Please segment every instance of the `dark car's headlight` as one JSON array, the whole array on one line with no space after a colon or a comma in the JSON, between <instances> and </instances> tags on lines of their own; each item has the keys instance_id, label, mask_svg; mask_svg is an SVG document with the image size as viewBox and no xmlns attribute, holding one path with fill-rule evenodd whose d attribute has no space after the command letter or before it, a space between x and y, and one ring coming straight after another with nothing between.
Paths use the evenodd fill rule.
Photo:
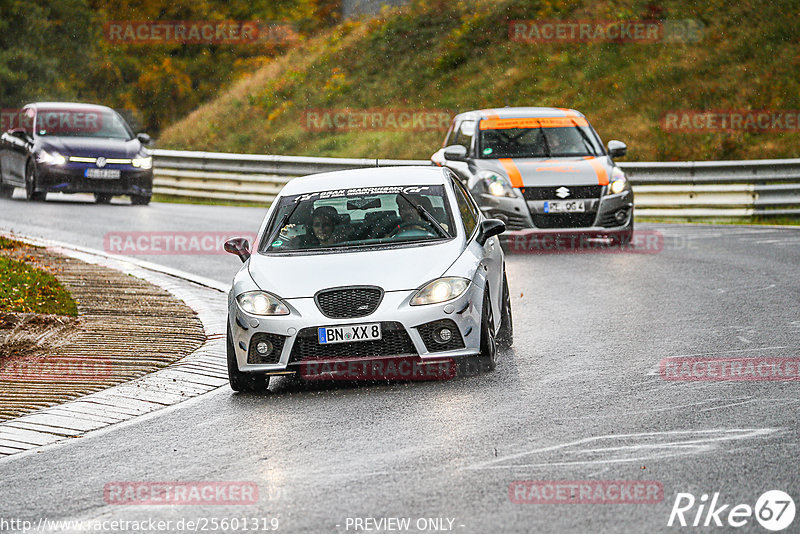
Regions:
<instances>
[{"instance_id":1,"label":"dark car's headlight","mask_svg":"<svg viewBox=\"0 0 800 534\"><path fill-rule=\"evenodd\" d=\"M37 162L48 165L63 165L67 162L67 158L59 153L54 151L50 152L44 151L46 150L41 150L37 156Z\"/></svg>"},{"instance_id":2,"label":"dark car's headlight","mask_svg":"<svg viewBox=\"0 0 800 534\"><path fill-rule=\"evenodd\" d=\"M630 188L629 182L624 172L618 167L614 167L611 173L611 179L609 185L609 192L612 194L617 194L622 192L625 190Z\"/></svg>"},{"instance_id":3,"label":"dark car's headlight","mask_svg":"<svg viewBox=\"0 0 800 534\"><path fill-rule=\"evenodd\" d=\"M508 180L503 176L498 173L491 171L482 171L478 173L478 177L483 181L487 191L490 195L500 197L515 197L514 191Z\"/></svg>"},{"instance_id":4,"label":"dark car's headlight","mask_svg":"<svg viewBox=\"0 0 800 534\"><path fill-rule=\"evenodd\" d=\"M152 169L152 156L139 156L132 159L132 166L143 169Z\"/></svg>"},{"instance_id":5,"label":"dark car's headlight","mask_svg":"<svg viewBox=\"0 0 800 534\"><path fill-rule=\"evenodd\" d=\"M443 277L430 282L417 292L411 300L410 305L415 306L442 303L456 298L462 295L469 286L470 280L465 278L455 277Z\"/></svg>"},{"instance_id":6,"label":"dark car's headlight","mask_svg":"<svg viewBox=\"0 0 800 534\"><path fill-rule=\"evenodd\" d=\"M290 312L287 305L282 302L279 298L266 292L260 291L252 291L238 295L236 299L241 309L250 314L262 316L271 316L288 315Z\"/></svg>"}]
</instances>

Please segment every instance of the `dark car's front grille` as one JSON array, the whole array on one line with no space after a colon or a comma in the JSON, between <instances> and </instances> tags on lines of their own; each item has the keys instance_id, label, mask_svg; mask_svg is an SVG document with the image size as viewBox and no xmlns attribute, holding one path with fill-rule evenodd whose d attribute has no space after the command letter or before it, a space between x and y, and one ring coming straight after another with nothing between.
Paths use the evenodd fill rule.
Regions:
<instances>
[{"instance_id":1,"label":"dark car's front grille","mask_svg":"<svg viewBox=\"0 0 800 534\"><path fill-rule=\"evenodd\" d=\"M548 214L532 214L533 220L535 227L544 229L563 228L576 228L593 226L597 214L593 212L591 213Z\"/></svg>"},{"instance_id":2,"label":"dark car's front grille","mask_svg":"<svg viewBox=\"0 0 800 534\"><path fill-rule=\"evenodd\" d=\"M429 352L436 352L459 349L463 349L465 346L457 325L452 319L444 319L424 324L416 327L425 345ZM452 337L446 342L436 334L443 328L448 328Z\"/></svg>"},{"instance_id":3,"label":"dark car's front grille","mask_svg":"<svg viewBox=\"0 0 800 534\"><path fill-rule=\"evenodd\" d=\"M260 333L256 333L251 337L248 353L247 363L252 364L274 364L279 362L286 337L278 334ZM256 350L259 342L265 342L268 344L269 352L263 355Z\"/></svg>"},{"instance_id":4,"label":"dark car's front grille","mask_svg":"<svg viewBox=\"0 0 800 534\"><path fill-rule=\"evenodd\" d=\"M535 187L526 187L522 188L523 197L527 200L533 201L540 200L556 200L562 198L557 193L561 187L568 189L569 195L564 198L564 200L579 199L600 198L603 186L597 185L587 185L589 186L557 186Z\"/></svg>"},{"instance_id":5,"label":"dark car's front grille","mask_svg":"<svg viewBox=\"0 0 800 534\"><path fill-rule=\"evenodd\" d=\"M354 318L368 316L376 310L383 297L383 289L372 286L357 286L359 287L336 288L320 291L315 296L316 303L321 312L328 318Z\"/></svg>"},{"instance_id":6,"label":"dark car's front grille","mask_svg":"<svg viewBox=\"0 0 800 534\"><path fill-rule=\"evenodd\" d=\"M412 355L418 355L408 334L402 324L397 322L380 322L382 339L378 340L338 343L320 344L318 340L318 329L314 327L300 329L291 352L289 362L297 362L312 359L361 358L389 356Z\"/></svg>"}]
</instances>

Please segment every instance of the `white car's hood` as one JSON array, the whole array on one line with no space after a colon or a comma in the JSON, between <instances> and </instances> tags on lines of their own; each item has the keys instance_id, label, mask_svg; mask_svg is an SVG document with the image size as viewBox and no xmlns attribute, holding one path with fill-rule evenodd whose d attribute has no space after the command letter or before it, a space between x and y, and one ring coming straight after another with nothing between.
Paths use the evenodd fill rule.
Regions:
<instances>
[{"instance_id":1,"label":"white car's hood","mask_svg":"<svg viewBox=\"0 0 800 534\"><path fill-rule=\"evenodd\" d=\"M441 244L346 253L334 253L310 255L265 255L256 253L250 258L249 271L252 278L261 289L275 294L283 299L311 297L320 290L327 288L354 285L372 285L380 287L386 291L411 290L421 287L425 283L442 275L458 257L461 251L461 240L455 239Z\"/></svg>"}]
</instances>

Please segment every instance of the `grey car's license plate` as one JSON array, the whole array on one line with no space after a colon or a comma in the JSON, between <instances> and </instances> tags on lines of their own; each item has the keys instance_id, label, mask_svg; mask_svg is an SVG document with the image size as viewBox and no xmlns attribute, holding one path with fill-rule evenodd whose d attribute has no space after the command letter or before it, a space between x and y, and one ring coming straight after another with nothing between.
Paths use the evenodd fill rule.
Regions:
<instances>
[{"instance_id":1,"label":"grey car's license plate","mask_svg":"<svg viewBox=\"0 0 800 534\"><path fill-rule=\"evenodd\" d=\"M85 170L85 175L87 178L110 179L116 179L120 178L120 169L98 169L90 168Z\"/></svg>"},{"instance_id":2,"label":"grey car's license plate","mask_svg":"<svg viewBox=\"0 0 800 534\"><path fill-rule=\"evenodd\" d=\"M569 213L576 212L580 213L585 212L585 201L544 201L544 213Z\"/></svg>"},{"instance_id":3,"label":"grey car's license plate","mask_svg":"<svg viewBox=\"0 0 800 534\"><path fill-rule=\"evenodd\" d=\"M375 340L381 339L381 328L380 323L371 323L369 324L360 324L331 327L322 327L318 328L318 338L319 344L325 344L349 342Z\"/></svg>"}]
</instances>

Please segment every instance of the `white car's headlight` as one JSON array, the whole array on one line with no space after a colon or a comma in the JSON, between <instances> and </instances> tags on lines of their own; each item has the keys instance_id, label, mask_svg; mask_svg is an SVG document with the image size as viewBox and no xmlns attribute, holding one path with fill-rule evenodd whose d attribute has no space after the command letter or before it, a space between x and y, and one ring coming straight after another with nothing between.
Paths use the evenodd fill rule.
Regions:
<instances>
[{"instance_id":1,"label":"white car's headlight","mask_svg":"<svg viewBox=\"0 0 800 534\"><path fill-rule=\"evenodd\" d=\"M133 158L132 163L133 166L138 168L145 169L152 169L152 157L148 156L149 157L139 157Z\"/></svg>"},{"instance_id":2,"label":"white car's headlight","mask_svg":"<svg viewBox=\"0 0 800 534\"><path fill-rule=\"evenodd\" d=\"M288 308L278 297L262 291L253 291L238 295L236 299L240 307L246 312L253 315L265 316L288 315L290 312Z\"/></svg>"},{"instance_id":3,"label":"white car's headlight","mask_svg":"<svg viewBox=\"0 0 800 534\"><path fill-rule=\"evenodd\" d=\"M504 176L492 171L482 171L478 173L478 177L483 180L489 194L493 196L503 197L515 197L514 191L508 180Z\"/></svg>"},{"instance_id":4,"label":"white car's headlight","mask_svg":"<svg viewBox=\"0 0 800 534\"><path fill-rule=\"evenodd\" d=\"M435 280L429 283L417 292L409 303L414 306L442 303L456 298L463 294L471 283L469 279L457 277L444 277Z\"/></svg>"},{"instance_id":5,"label":"white car's headlight","mask_svg":"<svg viewBox=\"0 0 800 534\"><path fill-rule=\"evenodd\" d=\"M41 150L37 157L37 161L44 164L51 165L61 165L65 164L67 160L64 156L57 152L48 153L46 150Z\"/></svg>"},{"instance_id":6,"label":"white car's headlight","mask_svg":"<svg viewBox=\"0 0 800 534\"><path fill-rule=\"evenodd\" d=\"M611 194L617 194L622 192L627 188L629 183L625 174L619 167L614 167L611 173L611 180L609 186L609 190Z\"/></svg>"}]
</instances>

